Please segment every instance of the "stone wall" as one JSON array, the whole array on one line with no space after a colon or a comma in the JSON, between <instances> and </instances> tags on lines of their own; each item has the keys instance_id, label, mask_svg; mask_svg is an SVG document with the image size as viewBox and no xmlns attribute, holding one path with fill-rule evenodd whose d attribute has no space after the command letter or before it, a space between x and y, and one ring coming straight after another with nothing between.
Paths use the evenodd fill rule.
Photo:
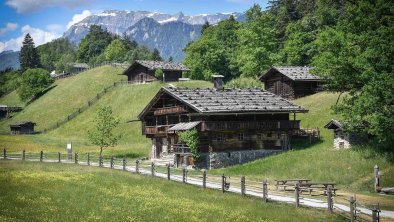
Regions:
<instances>
[{"instance_id":1,"label":"stone wall","mask_svg":"<svg viewBox=\"0 0 394 222\"><path fill-rule=\"evenodd\" d=\"M252 161L258 159L277 154L283 151L281 150L250 150L246 151L239 151L221 152L205 153L201 154L202 162L203 160L202 167L212 169L225 167L233 165L240 164Z\"/></svg>"}]
</instances>

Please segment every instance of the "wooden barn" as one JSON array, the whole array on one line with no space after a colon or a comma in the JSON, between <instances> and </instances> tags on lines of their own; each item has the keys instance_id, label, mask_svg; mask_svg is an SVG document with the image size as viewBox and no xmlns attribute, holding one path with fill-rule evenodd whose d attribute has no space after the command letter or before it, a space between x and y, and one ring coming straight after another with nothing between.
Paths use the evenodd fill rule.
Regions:
<instances>
[{"instance_id":1,"label":"wooden barn","mask_svg":"<svg viewBox=\"0 0 394 222\"><path fill-rule=\"evenodd\" d=\"M10 125L11 135L29 134L33 134L34 132L34 126L37 124L33 122L19 122Z\"/></svg>"},{"instance_id":2,"label":"wooden barn","mask_svg":"<svg viewBox=\"0 0 394 222\"><path fill-rule=\"evenodd\" d=\"M260 89L223 89L221 76L216 76L216 89L164 88L160 90L140 114L139 118L142 122L142 134L152 139L151 159L164 160L176 166L193 165L193 160L190 149L184 144L180 143L177 132L196 128L199 135L199 151L201 155L200 163L203 167L216 168L246 162L282 151L290 148L290 136L292 132L300 127L300 121L296 119L296 113L304 113L309 111L271 93Z\"/></svg>"},{"instance_id":3,"label":"wooden barn","mask_svg":"<svg viewBox=\"0 0 394 222\"><path fill-rule=\"evenodd\" d=\"M4 118L8 118L9 117L13 114L12 113L21 111L22 109L22 107L12 107L5 105L0 105L0 119Z\"/></svg>"},{"instance_id":4,"label":"wooden barn","mask_svg":"<svg viewBox=\"0 0 394 222\"><path fill-rule=\"evenodd\" d=\"M264 82L265 90L269 91L284 98L289 99L294 99L313 94L319 91L323 91L323 79L317 76L310 73L311 68L307 67L288 66L278 67L273 67L260 77L260 80Z\"/></svg>"},{"instance_id":5,"label":"wooden barn","mask_svg":"<svg viewBox=\"0 0 394 222\"><path fill-rule=\"evenodd\" d=\"M91 67L88 64L84 63L71 63L71 73L77 73L85 71L89 69Z\"/></svg>"},{"instance_id":6,"label":"wooden barn","mask_svg":"<svg viewBox=\"0 0 394 222\"><path fill-rule=\"evenodd\" d=\"M351 148L352 146L353 145L363 143L367 138L367 136L348 132L343 127L342 123L337 120L332 119L329 123L327 123L324 127L328 129L332 129L334 132L334 147L339 149L344 148Z\"/></svg>"},{"instance_id":7,"label":"wooden barn","mask_svg":"<svg viewBox=\"0 0 394 222\"><path fill-rule=\"evenodd\" d=\"M171 62L153 61L137 60L131 64L129 68L125 70L123 74L128 76L128 81L133 81L142 83L155 81L158 80L155 76L155 71L160 68L163 72L163 79L160 79L164 82L170 82L177 81L181 78L184 71L189 71L191 70L182 64Z\"/></svg>"}]
</instances>

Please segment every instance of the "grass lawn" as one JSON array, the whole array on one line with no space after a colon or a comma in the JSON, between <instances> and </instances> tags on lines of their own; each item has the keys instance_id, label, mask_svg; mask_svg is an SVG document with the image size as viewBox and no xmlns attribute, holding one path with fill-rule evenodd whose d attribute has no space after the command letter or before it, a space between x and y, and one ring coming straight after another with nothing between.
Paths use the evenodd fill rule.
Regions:
<instances>
[{"instance_id":1,"label":"grass lawn","mask_svg":"<svg viewBox=\"0 0 394 222\"><path fill-rule=\"evenodd\" d=\"M239 195L227 193L223 194L219 191L199 188L194 186L171 182L162 179L148 177L115 170L69 164L62 164L38 163L15 161L0 161L0 204L0 221L7 221L244 221L345 221L337 215L329 215L326 211L306 208L296 208L290 204L264 203L259 199L253 198L243 198Z\"/></svg>"}]
</instances>

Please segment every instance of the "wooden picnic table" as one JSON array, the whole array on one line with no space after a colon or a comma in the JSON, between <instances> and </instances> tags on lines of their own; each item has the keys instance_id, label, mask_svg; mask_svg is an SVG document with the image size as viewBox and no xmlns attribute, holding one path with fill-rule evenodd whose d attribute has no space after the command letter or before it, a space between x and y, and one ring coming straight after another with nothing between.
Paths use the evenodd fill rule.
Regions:
<instances>
[{"instance_id":1,"label":"wooden picnic table","mask_svg":"<svg viewBox=\"0 0 394 222\"><path fill-rule=\"evenodd\" d=\"M312 180L308 179L299 178L297 179L275 179L276 183L276 189L278 189L278 187L283 187L285 191L286 189L286 187L294 187L296 183L300 184L304 184L307 183ZM291 183L292 182L294 183Z\"/></svg>"},{"instance_id":2,"label":"wooden picnic table","mask_svg":"<svg viewBox=\"0 0 394 222\"><path fill-rule=\"evenodd\" d=\"M324 195L328 194L327 193L328 186L332 186L331 187L333 194L337 194L336 193L337 188L335 188L336 183L334 182L309 182L305 183L299 184L302 191L303 190L309 191L309 194L311 194L312 190L315 189L323 189Z\"/></svg>"}]
</instances>

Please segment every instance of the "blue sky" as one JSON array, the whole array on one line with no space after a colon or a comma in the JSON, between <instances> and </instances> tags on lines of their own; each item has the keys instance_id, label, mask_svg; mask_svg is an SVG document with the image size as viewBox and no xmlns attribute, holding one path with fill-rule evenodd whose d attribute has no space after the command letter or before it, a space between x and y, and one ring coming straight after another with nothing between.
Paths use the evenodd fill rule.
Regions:
<instances>
[{"instance_id":1,"label":"blue sky","mask_svg":"<svg viewBox=\"0 0 394 222\"><path fill-rule=\"evenodd\" d=\"M106 0L8 0L1 0L0 11L0 52L7 50L19 50L23 37L26 33L30 33L35 41L36 45L40 45L59 37L65 32L70 25L81 20L88 15L101 12L108 9L127 10L138 11L136 10L155 11L165 13L174 14L181 11L187 15L223 12L244 12L255 3L260 4L264 9L267 5L268 0Z\"/></svg>"}]
</instances>

